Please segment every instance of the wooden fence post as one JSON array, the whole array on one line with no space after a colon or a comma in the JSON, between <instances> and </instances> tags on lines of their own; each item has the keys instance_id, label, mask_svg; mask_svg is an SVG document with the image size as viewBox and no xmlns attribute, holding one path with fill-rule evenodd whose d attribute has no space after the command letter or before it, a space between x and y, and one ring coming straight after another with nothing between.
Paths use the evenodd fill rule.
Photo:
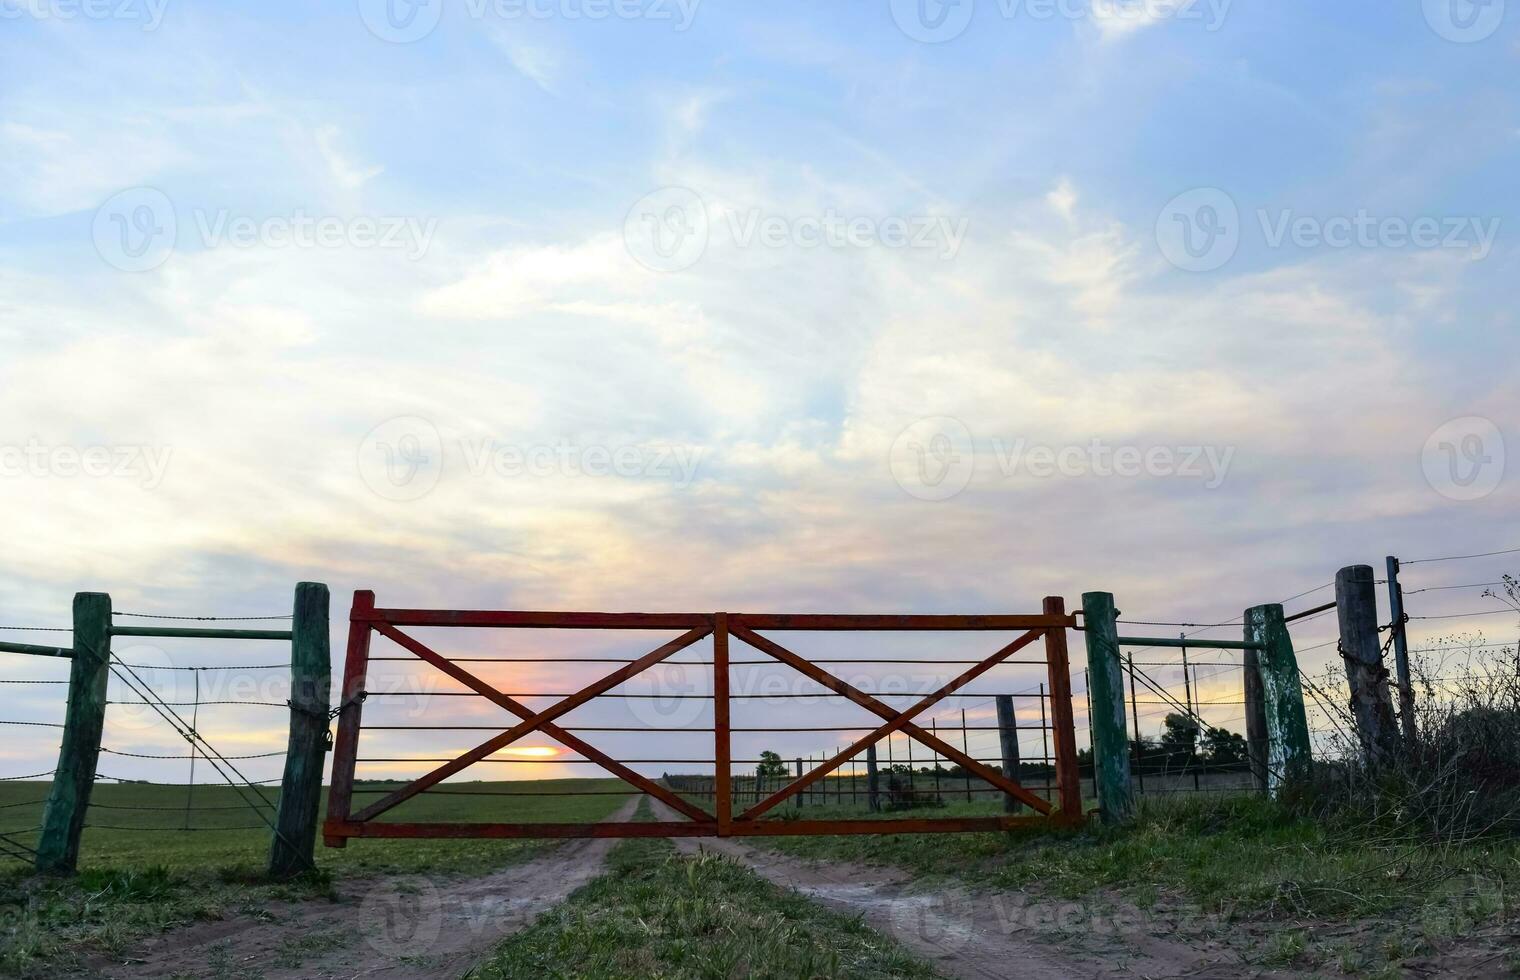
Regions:
<instances>
[{"instance_id":1,"label":"wooden fence post","mask_svg":"<svg viewBox=\"0 0 1520 980\"><path fill-rule=\"evenodd\" d=\"M305 582L296 587L292 632L289 742L268 866L269 876L278 879L293 877L314 866L314 846L320 811L323 769L329 745L331 668L329 620L329 590L325 584Z\"/></svg>"},{"instance_id":2,"label":"wooden fence post","mask_svg":"<svg viewBox=\"0 0 1520 980\"><path fill-rule=\"evenodd\" d=\"M1253 786L1257 791L1264 792L1268 789L1267 769L1268 751L1268 735L1263 688L1260 670L1260 659L1256 650L1244 650L1243 660L1245 715L1248 760L1253 778Z\"/></svg>"},{"instance_id":3,"label":"wooden fence post","mask_svg":"<svg viewBox=\"0 0 1520 980\"><path fill-rule=\"evenodd\" d=\"M1016 713L1012 697L1008 695L998 695L995 700L997 713L1003 772L1004 777L1018 782L1020 761ZM1022 811L1024 804L1015 797L1004 793L1004 810L1008 813L1017 813Z\"/></svg>"},{"instance_id":4,"label":"wooden fence post","mask_svg":"<svg viewBox=\"0 0 1520 980\"><path fill-rule=\"evenodd\" d=\"M1413 691L1408 653L1406 613L1404 608L1402 587L1399 579L1400 565L1397 557L1387 556L1386 562L1390 615L1393 633L1401 731L1407 749L1414 749L1417 738Z\"/></svg>"},{"instance_id":5,"label":"wooden fence post","mask_svg":"<svg viewBox=\"0 0 1520 980\"><path fill-rule=\"evenodd\" d=\"M96 774L104 722L110 658L111 598L104 593L77 593L73 605L73 655L70 672L67 708L58 761L45 808L35 867L42 873L69 874L76 870L80 842Z\"/></svg>"},{"instance_id":6,"label":"wooden fence post","mask_svg":"<svg viewBox=\"0 0 1520 980\"><path fill-rule=\"evenodd\" d=\"M1269 791L1274 797L1284 785L1308 776L1311 767L1312 753L1297 661L1281 604L1271 604L1249 608L1245 614L1245 641L1262 646L1258 652L1259 670L1263 691L1268 743L1267 775Z\"/></svg>"},{"instance_id":7,"label":"wooden fence post","mask_svg":"<svg viewBox=\"0 0 1520 980\"><path fill-rule=\"evenodd\" d=\"M879 777L876 746L874 743L867 748L867 786L868 808L870 812L879 812L880 808L879 789Z\"/></svg>"},{"instance_id":8,"label":"wooden fence post","mask_svg":"<svg viewBox=\"0 0 1520 980\"><path fill-rule=\"evenodd\" d=\"M795 759L795 766L796 780L800 781L803 774L802 759L799 757ZM805 791L794 794L796 803L796 808L800 810L803 805Z\"/></svg>"},{"instance_id":9,"label":"wooden fence post","mask_svg":"<svg viewBox=\"0 0 1520 980\"><path fill-rule=\"evenodd\" d=\"M1135 804L1131 780L1130 749L1125 715L1123 669L1120 656L1113 594L1103 592L1090 592L1083 595L1084 622L1088 661L1089 702L1096 790L1103 822L1112 825L1127 823L1134 818Z\"/></svg>"},{"instance_id":10,"label":"wooden fence post","mask_svg":"<svg viewBox=\"0 0 1520 980\"><path fill-rule=\"evenodd\" d=\"M1379 642L1374 573L1368 564L1344 567L1337 573L1335 584L1340 632L1340 644L1351 697L1351 706L1365 762L1370 767L1381 766L1398 752L1398 736L1393 713L1387 670L1383 663Z\"/></svg>"}]
</instances>

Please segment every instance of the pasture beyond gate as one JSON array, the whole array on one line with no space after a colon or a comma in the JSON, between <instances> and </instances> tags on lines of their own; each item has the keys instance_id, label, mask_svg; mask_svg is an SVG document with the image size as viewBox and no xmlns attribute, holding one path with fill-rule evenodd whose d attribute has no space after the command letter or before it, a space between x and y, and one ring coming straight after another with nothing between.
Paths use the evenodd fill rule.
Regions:
<instances>
[{"instance_id":1,"label":"pasture beyond gate","mask_svg":"<svg viewBox=\"0 0 1520 980\"><path fill-rule=\"evenodd\" d=\"M1083 820L1066 635L1077 623L1060 598L1046 598L1041 613L1029 615L858 615L705 613L679 614L483 611L376 608L372 591L357 592L352 610L324 841L341 848L349 838L728 836L966 832L1045 824L1071 825ZM684 816L685 822L521 823L400 822L376 819L533 734L549 738ZM464 687L451 693L482 697L513 716L494 736L404 784L375 789L356 779L361 739L372 643L377 636ZM710 637L712 657L695 663L705 671L712 725L682 727L687 732L711 733L711 757L697 760L712 769L711 812L669 783L634 771L635 760L623 760L581 738L584 729L566 716L608 696L620 686ZM734 766L749 766L756 760L734 758L732 708L736 699L761 696L736 693L731 688L730 644L736 640L766 657L760 663L785 666L820 690L804 697L844 699L880 721L836 754L765 796L758 792L743 806L734 785ZM917 742L1033 812L1029 814L950 818L846 819L775 819L778 807L896 734ZM460 664L481 660L442 654L413 635L418 627L454 630L584 630L667 631L678 635L547 707L531 708L521 699L548 696L511 693ZM1042 796L1019 783L1016 772L990 766L917 722L927 711L996 668L1014 663L1044 665L1049 686L1040 693L1042 716L1048 712L1054 779L1052 792ZM970 661L918 661L950 663L967 668L900 709L848 682L772 638L771 633L1012 633L993 651ZM382 798L356 807L355 794L380 794ZM1013 659L1030 648L1039 659ZM511 658L485 658L510 668Z\"/></svg>"}]
</instances>

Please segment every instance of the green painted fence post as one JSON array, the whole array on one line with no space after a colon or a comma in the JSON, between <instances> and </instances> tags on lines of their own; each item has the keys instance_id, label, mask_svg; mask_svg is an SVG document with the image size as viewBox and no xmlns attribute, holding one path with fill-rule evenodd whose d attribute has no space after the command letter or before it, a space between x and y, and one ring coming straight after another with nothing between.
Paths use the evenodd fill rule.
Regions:
<instances>
[{"instance_id":1,"label":"green painted fence post","mask_svg":"<svg viewBox=\"0 0 1520 980\"><path fill-rule=\"evenodd\" d=\"M1245 640L1263 647L1257 652L1267 727L1268 747L1267 772L1268 792L1275 797L1285 784L1307 777L1311 769L1312 755L1299 671L1291 639L1280 603L1249 608L1245 614Z\"/></svg>"},{"instance_id":2,"label":"green painted fence post","mask_svg":"<svg viewBox=\"0 0 1520 980\"><path fill-rule=\"evenodd\" d=\"M1135 813L1135 803L1131 780L1130 748L1125 715L1123 668L1119 649L1114 596L1105 592L1090 592L1083 595L1083 622L1087 649L1090 716L1096 788L1102 820L1105 824L1116 825L1131 822Z\"/></svg>"},{"instance_id":3,"label":"green painted fence post","mask_svg":"<svg viewBox=\"0 0 1520 980\"><path fill-rule=\"evenodd\" d=\"M328 745L331 666L329 623L329 590L325 584L305 582L296 587L292 632L289 742L268 868L270 876L277 879L289 878L313 867L315 838L319 819L323 770Z\"/></svg>"},{"instance_id":4,"label":"green painted fence post","mask_svg":"<svg viewBox=\"0 0 1520 980\"><path fill-rule=\"evenodd\" d=\"M104 593L77 593L73 605L73 647L67 708L58 761L45 808L36 862L38 872L69 875L76 870L81 836L95 779L105 714L110 652L111 598Z\"/></svg>"}]
</instances>

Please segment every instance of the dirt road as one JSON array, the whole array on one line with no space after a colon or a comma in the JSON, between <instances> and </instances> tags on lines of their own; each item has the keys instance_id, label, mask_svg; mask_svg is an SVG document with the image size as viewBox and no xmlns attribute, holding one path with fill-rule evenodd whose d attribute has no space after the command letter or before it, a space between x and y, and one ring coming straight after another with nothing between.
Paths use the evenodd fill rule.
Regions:
<instances>
[{"instance_id":1,"label":"dirt road","mask_svg":"<svg viewBox=\"0 0 1520 980\"><path fill-rule=\"evenodd\" d=\"M372 980L454 980L503 938L516 932L602 871L604 859L616 841L579 839L556 846L527 862L477 877L443 875L351 880L338 884L339 901L275 905L248 914L165 933L115 962L98 961L76 976L108 979L255 975L266 980L311 980L315 978L362 978ZM633 797L607 820L631 820L639 797Z\"/></svg>"},{"instance_id":2,"label":"dirt road","mask_svg":"<svg viewBox=\"0 0 1520 980\"><path fill-rule=\"evenodd\" d=\"M940 972L950 977L1037 980L1078 977L1163 977L1222 978L1291 976L1250 966L1231 948L1206 936L1211 923L1190 915L1146 913L1117 901L1052 902L1021 893L977 893L949 886L919 887L905 873L892 869L803 861L735 840L675 839L676 847L687 854L703 850L737 860L777 885L794 889L830 907L862 915L866 923L930 960ZM660 820L684 819L655 801L654 810Z\"/></svg>"}]
</instances>

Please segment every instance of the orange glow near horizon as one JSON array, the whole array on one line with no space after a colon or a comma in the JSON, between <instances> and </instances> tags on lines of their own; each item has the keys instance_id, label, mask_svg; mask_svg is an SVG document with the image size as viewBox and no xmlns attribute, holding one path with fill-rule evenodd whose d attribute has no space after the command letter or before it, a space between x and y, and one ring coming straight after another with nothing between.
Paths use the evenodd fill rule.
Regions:
<instances>
[{"instance_id":1,"label":"orange glow near horizon","mask_svg":"<svg viewBox=\"0 0 1520 980\"><path fill-rule=\"evenodd\" d=\"M523 746L519 747L506 747L494 754L503 755L510 755L528 758L551 758L559 756L564 750L550 746Z\"/></svg>"}]
</instances>

